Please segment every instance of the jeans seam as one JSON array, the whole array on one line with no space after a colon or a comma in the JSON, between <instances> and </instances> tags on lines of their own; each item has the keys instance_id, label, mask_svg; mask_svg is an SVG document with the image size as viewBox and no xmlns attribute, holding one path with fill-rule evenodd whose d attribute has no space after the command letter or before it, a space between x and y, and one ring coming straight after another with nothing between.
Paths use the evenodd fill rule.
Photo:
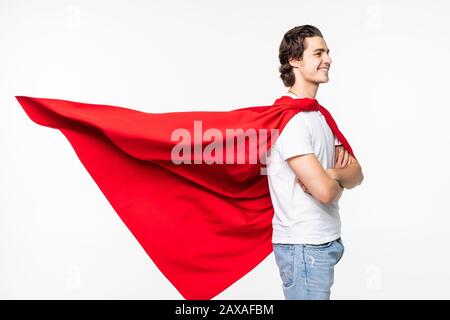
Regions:
<instances>
[{"instance_id":1,"label":"jeans seam","mask_svg":"<svg viewBox=\"0 0 450 320\"><path fill-rule=\"evenodd\" d=\"M294 246L293 261L292 263L293 267L292 278L292 282L290 287L291 287L295 286L296 274L296 255L297 249L295 245Z\"/></svg>"},{"instance_id":2,"label":"jeans seam","mask_svg":"<svg viewBox=\"0 0 450 320\"><path fill-rule=\"evenodd\" d=\"M302 257L303 261L304 275L305 289L308 290L308 272L306 264L306 256L305 258L306 253L306 249L305 245L302 245Z\"/></svg>"}]
</instances>

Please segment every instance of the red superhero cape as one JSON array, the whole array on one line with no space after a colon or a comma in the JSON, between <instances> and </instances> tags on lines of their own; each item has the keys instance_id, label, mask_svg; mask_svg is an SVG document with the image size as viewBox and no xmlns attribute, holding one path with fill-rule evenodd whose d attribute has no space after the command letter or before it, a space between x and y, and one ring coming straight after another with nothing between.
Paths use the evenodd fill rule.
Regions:
<instances>
[{"instance_id":1,"label":"red superhero cape","mask_svg":"<svg viewBox=\"0 0 450 320\"><path fill-rule=\"evenodd\" d=\"M226 129L233 128L250 129L277 129L281 132L289 119L298 112L320 110L334 134L354 157L352 149L327 110L318 104L316 99L296 99L286 96L277 99L272 106L249 107L230 111L214 111L158 113L147 113L120 107L81 103L62 100L17 96L18 101L31 119L38 124L60 130L68 139L80 160L117 213L159 269L185 299L211 299L249 272L272 252L271 242L273 209L266 176L261 173L263 163L220 164L194 163L194 157L191 164L174 164L171 157L171 151L178 141L173 142L171 136L175 129L183 128L192 133L195 121L201 121L203 131L212 128L223 134L222 144L227 138ZM202 139L185 143L191 148L204 147L212 141ZM267 140L267 150L274 141ZM246 145L246 155L250 148Z\"/></svg>"}]
</instances>

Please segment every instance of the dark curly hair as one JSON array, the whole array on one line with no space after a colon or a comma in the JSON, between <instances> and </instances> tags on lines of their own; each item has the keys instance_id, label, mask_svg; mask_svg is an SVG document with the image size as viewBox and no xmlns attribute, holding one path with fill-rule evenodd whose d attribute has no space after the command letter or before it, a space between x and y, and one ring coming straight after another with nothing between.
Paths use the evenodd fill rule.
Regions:
<instances>
[{"instance_id":1,"label":"dark curly hair","mask_svg":"<svg viewBox=\"0 0 450 320\"><path fill-rule=\"evenodd\" d=\"M299 59L302 57L304 50L304 39L308 37L318 36L323 38L322 34L319 29L311 25L303 25L295 27L287 32L284 36L281 42L279 49L279 59L281 66L279 67L280 77L287 88L293 85L295 81L295 77L293 72L292 67L289 63L290 58Z\"/></svg>"}]
</instances>

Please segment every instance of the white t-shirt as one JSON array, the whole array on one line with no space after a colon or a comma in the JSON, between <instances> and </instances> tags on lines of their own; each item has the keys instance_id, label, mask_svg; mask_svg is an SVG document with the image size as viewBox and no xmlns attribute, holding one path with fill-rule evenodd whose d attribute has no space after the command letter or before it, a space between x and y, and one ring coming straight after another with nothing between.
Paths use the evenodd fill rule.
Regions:
<instances>
[{"instance_id":1,"label":"white t-shirt","mask_svg":"<svg viewBox=\"0 0 450 320\"><path fill-rule=\"evenodd\" d=\"M334 135L320 111L311 111L309 112L299 112L290 119L271 148L268 156L267 171L269 187L274 210L272 243L304 244L319 244L331 241L340 237L341 227L338 201L326 205L321 203L310 195L304 192L296 180L296 176L285 160L296 155L314 153L322 165L324 169L333 168L335 155L335 145L341 144ZM299 98L289 92L285 94L294 98Z\"/></svg>"}]
</instances>

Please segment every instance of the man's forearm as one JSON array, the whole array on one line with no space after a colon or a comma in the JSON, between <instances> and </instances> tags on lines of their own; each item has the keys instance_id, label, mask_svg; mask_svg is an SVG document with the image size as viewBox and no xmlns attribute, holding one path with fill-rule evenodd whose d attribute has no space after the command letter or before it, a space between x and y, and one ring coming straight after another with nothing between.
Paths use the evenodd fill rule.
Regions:
<instances>
[{"instance_id":1,"label":"man's forearm","mask_svg":"<svg viewBox=\"0 0 450 320\"><path fill-rule=\"evenodd\" d=\"M340 168L333 168L335 179L338 180L345 189L351 189L360 184L361 184L364 178L361 167L358 163L354 162Z\"/></svg>"},{"instance_id":2,"label":"man's forearm","mask_svg":"<svg viewBox=\"0 0 450 320\"><path fill-rule=\"evenodd\" d=\"M337 202L340 198L343 192L343 186L341 186L339 181L337 179L333 179L335 180L333 183L333 191L330 193L335 196L331 199L331 202Z\"/></svg>"}]
</instances>

